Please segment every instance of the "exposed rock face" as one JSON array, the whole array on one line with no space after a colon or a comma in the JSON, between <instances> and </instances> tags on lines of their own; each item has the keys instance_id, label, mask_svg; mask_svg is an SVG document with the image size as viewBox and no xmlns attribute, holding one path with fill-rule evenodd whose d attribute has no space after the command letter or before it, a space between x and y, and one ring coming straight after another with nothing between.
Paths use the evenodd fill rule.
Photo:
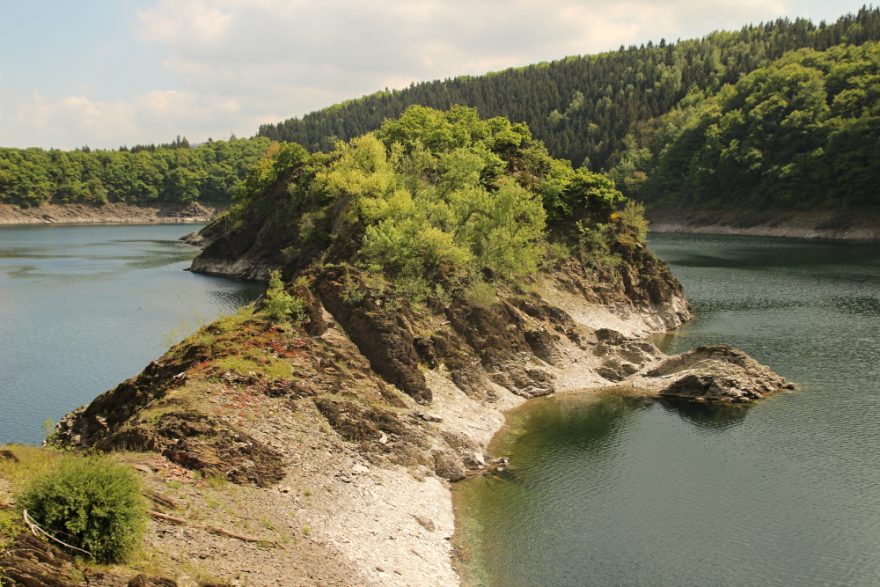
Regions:
<instances>
[{"instance_id":1,"label":"exposed rock face","mask_svg":"<svg viewBox=\"0 0 880 587\"><path fill-rule=\"evenodd\" d=\"M792 389L793 385L743 352L725 345L700 346L688 352L665 359L657 366L647 371L641 379L642 383L659 391L660 396L681 398L699 401L711 401L739 403L760 399L771 393L785 389Z\"/></svg>"},{"instance_id":2,"label":"exposed rock face","mask_svg":"<svg viewBox=\"0 0 880 587\"><path fill-rule=\"evenodd\" d=\"M317 295L336 320L343 325L350 337L370 363L373 369L390 383L397 386L420 403L430 402L431 394L419 369L417 352L414 347L414 338L401 314L387 311L380 306L378 301L368 294L358 300L346 299L345 279L355 280L353 285L361 292L367 291L366 287L356 281L358 276L345 275L341 271L331 270L319 277L316 286Z\"/></svg>"},{"instance_id":3,"label":"exposed rock face","mask_svg":"<svg viewBox=\"0 0 880 587\"><path fill-rule=\"evenodd\" d=\"M641 244L627 247L618 244L617 251L623 261L615 267L599 269L588 267L574 259L570 259L561 264L560 269L551 275L558 290L574 294L578 299L575 303L581 305L585 303L602 307L618 317L636 314L649 325L644 333L674 329L689 320L692 315L681 285L671 272L668 266L657 258Z\"/></svg>"},{"instance_id":4,"label":"exposed rock face","mask_svg":"<svg viewBox=\"0 0 880 587\"><path fill-rule=\"evenodd\" d=\"M38 206L20 207L16 205L0 203L0 225L17 224L130 224L171 223L188 224L209 222L218 209L198 203L182 204L172 204L168 203L157 205L141 206L116 202L111 202L100 205L78 204L74 203L62 204L43 203Z\"/></svg>"},{"instance_id":5,"label":"exposed rock face","mask_svg":"<svg viewBox=\"0 0 880 587\"><path fill-rule=\"evenodd\" d=\"M186 371L195 364L212 356L211 350L204 347L189 345L184 353L172 356L168 355L149 364L142 373L120 384L116 388L101 395L86 406L81 407L67 415L58 425L58 433L65 441L78 446L93 446L103 439L112 431L116 430L147 406L162 398L173 388L184 384L187 378Z\"/></svg>"},{"instance_id":6,"label":"exposed rock face","mask_svg":"<svg viewBox=\"0 0 880 587\"><path fill-rule=\"evenodd\" d=\"M554 376L533 361L536 357L544 361L532 348L538 347L540 355L552 360L556 353L555 342L549 331L558 325L554 324L549 328L538 326L516 307L514 300L520 300L520 304L527 303L519 296L508 301L503 301L487 307L481 307L458 303L451 306L446 313L453 329L464 344L472 350L468 354L479 359L479 363L493 382L519 395L533 397L552 393Z\"/></svg>"},{"instance_id":7,"label":"exposed rock face","mask_svg":"<svg viewBox=\"0 0 880 587\"><path fill-rule=\"evenodd\" d=\"M646 341L628 338L616 331L608 329L600 329L595 332L598 342L595 352L599 356L604 358L602 363L597 372L603 377L613 382L619 382L636 373L650 363L662 357L662 353L652 344Z\"/></svg>"},{"instance_id":8,"label":"exposed rock face","mask_svg":"<svg viewBox=\"0 0 880 587\"><path fill-rule=\"evenodd\" d=\"M189 413L165 413L156 422L140 423L103 439L94 445L101 450L155 451L160 453L172 462L192 470L200 471L206 474L219 474L236 483L251 483L263 487L275 484L284 477L283 457L280 453L244 432L209 418Z\"/></svg>"}]
</instances>

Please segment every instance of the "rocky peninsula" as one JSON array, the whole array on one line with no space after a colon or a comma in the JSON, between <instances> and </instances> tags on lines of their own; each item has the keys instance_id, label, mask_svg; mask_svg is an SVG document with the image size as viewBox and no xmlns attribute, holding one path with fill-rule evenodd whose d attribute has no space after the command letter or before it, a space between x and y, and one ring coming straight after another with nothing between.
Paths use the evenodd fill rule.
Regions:
<instances>
[{"instance_id":1,"label":"rocky peninsula","mask_svg":"<svg viewBox=\"0 0 880 587\"><path fill-rule=\"evenodd\" d=\"M280 152L272 172L256 179L252 199L206 227L198 238L204 248L191 270L265 280L276 267L283 270L286 295L298 302L295 321L272 320L271 298L200 329L134 377L64 418L52 440L70 448L117 452L139 470L154 512L144 552L152 553L152 565L141 560L116 575L144 573L128 584L197 585L459 585L450 539L456 527L449 485L493 466L486 447L504 422L505 411L533 397L560 392L585 392L613 385L694 401L748 402L791 385L740 351L723 346L703 347L669 358L646 339L649 335L678 327L692 316L681 287L666 265L647 250L637 214L614 212L620 201L598 178L557 167L522 127L494 119L482 122L467 110L436 113L421 108L385 126L377 139L354 141L330 156ZM29 572L34 584L76 584L47 553ZM546 245L535 234L566 234L576 225L579 237L567 241L566 254L532 253ZM29 543L21 543L4 555L0 566L21 570ZM491 242L497 237L518 253L511 264ZM480 218L510 218L517 226L472 224ZM465 209L457 225L458 205L485 201L485 207ZM421 218L417 232L407 231L406 219ZM531 194L543 194L542 212L530 207L536 201ZM540 226L539 233L519 231L531 221ZM409 246L419 253L402 258Z\"/></svg>"}]
</instances>

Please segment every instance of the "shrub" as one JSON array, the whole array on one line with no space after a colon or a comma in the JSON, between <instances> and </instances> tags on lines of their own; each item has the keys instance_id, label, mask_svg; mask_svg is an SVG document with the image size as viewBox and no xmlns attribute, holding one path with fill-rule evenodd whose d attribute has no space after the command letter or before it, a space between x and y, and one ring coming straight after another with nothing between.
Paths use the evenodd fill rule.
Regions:
<instances>
[{"instance_id":1,"label":"shrub","mask_svg":"<svg viewBox=\"0 0 880 587\"><path fill-rule=\"evenodd\" d=\"M646 241L648 230L648 222L645 216L645 207L643 203L637 202L630 200L626 204L620 214L619 219L622 230L628 232L636 238L638 242L642 243Z\"/></svg>"},{"instance_id":2,"label":"shrub","mask_svg":"<svg viewBox=\"0 0 880 587\"><path fill-rule=\"evenodd\" d=\"M140 543L145 526L146 511L140 492L139 480L131 469L104 457L75 458L66 456L58 465L33 481L20 499L20 504L42 528L60 540L91 553L99 563L119 562L127 558Z\"/></svg>"},{"instance_id":3,"label":"shrub","mask_svg":"<svg viewBox=\"0 0 880 587\"><path fill-rule=\"evenodd\" d=\"M490 284L483 281L475 281L468 286L464 293L464 297L466 301L475 306L485 309L490 308L497 300L497 293L494 287Z\"/></svg>"},{"instance_id":4,"label":"shrub","mask_svg":"<svg viewBox=\"0 0 880 587\"><path fill-rule=\"evenodd\" d=\"M285 289L280 271L276 269L270 272L269 285L263 300L263 310L273 321L280 322L292 321L295 325L301 323L305 315L304 303L301 299L288 293Z\"/></svg>"}]
</instances>

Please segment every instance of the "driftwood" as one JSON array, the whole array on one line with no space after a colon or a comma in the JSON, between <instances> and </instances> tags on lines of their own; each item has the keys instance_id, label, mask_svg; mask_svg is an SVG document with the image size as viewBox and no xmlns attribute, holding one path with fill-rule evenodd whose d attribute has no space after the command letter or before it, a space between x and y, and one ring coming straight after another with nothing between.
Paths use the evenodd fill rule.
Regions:
<instances>
[{"instance_id":1,"label":"driftwood","mask_svg":"<svg viewBox=\"0 0 880 587\"><path fill-rule=\"evenodd\" d=\"M173 523L179 525L187 525L187 520L183 518L167 514L153 510L149 510L148 512L152 517Z\"/></svg>"},{"instance_id":2,"label":"driftwood","mask_svg":"<svg viewBox=\"0 0 880 587\"><path fill-rule=\"evenodd\" d=\"M23 510L23 519L31 532L36 537L43 536L56 543L64 547L86 555L90 558L94 559L93 554L88 551L66 543L57 538L38 525L28 514L27 510Z\"/></svg>"},{"instance_id":3,"label":"driftwood","mask_svg":"<svg viewBox=\"0 0 880 587\"><path fill-rule=\"evenodd\" d=\"M232 532L219 527L203 526L205 530L212 534L225 536L247 542L258 543L266 543L271 544L274 546L278 546L276 542L267 540L252 536Z\"/></svg>"},{"instance_id":4,"label":"driftwood","mask_svg":"<svg viewBox=\"0 0 880 587\"><path fill-rule=\"evenodd\" d=\"M174 500L158 493L154 491L146 491L144 495L157 506L172 510L177 509L178 505Z\"/></svg>"},{"instance_id":5,"label":"driftwood","mask_svg":"<svg viewBox=\"0 0 880 587\"><path fill-rule=\"evenodd\" d=\"M274 546L279 545L274 541L235 532L218 527L206 525L193 525L191 526L197 528L212 534L228 537L246 542L270 544ZM175 516L152 510L148 511L152 517L178 525L192 525L184 518Z\"/></svg>"}]
</instances>

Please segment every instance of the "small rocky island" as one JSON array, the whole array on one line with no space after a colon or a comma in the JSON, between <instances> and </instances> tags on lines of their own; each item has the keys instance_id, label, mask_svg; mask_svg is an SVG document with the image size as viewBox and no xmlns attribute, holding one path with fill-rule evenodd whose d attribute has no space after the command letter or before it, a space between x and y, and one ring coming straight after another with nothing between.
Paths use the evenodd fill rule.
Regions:
<instances>
[{"instance_id":1,"label":"small rocky island","mask_svg":"<svg viewBox=\"0 0 880 587\"><path fill-rule=\"evenodd\" d=\"M679 326L692 317L681 287L668 268L646 248L643 211L623 198L608 179L552 158L525 126L499 118L483 120L466 107L443 112L415 106L374 133L339 145L333 153L309 154L294 144L277 148L248 178L249 194L196 237L204 249L191 270L274 282L260 303L200 329L134 377L64 418L52 440L70 448L119 452L139 470L154 515L145 540L159 564L115 571L117 582L143 572L134 584L458 585L450 539L456 527L449 485L492 466L487 444L503 423L505 411L532 397L618 386L693 401L750 402L792 385L740 351L724 346L701 347L677 356L665 356L646 337ZM25 553L34 546L23 536L0 563L39 584L76 584L69 564L48 545L36 563Z\"/></svg>"}]
</instances>

